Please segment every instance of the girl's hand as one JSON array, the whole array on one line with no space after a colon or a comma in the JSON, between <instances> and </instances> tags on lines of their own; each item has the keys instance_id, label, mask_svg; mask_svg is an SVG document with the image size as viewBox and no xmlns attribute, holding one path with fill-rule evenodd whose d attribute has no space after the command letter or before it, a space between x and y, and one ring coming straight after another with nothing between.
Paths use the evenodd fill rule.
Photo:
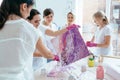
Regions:
<instances>
[{"instance_id":1,"label":"girl's hand","mask_svg":"<svg viewBox=\"0 0 120 80\"><path fill-rule=\"evenodd\" d=\"M88 47L96 47L97 45L97 44L90 41L87 41L86 44Z\"/></svg>"}]
</instances>

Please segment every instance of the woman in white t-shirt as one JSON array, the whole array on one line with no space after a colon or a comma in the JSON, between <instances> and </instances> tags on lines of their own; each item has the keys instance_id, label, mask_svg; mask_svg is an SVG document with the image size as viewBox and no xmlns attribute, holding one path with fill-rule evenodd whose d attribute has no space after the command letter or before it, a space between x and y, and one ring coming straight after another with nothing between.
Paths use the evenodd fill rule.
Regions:
<instances>
[{"instance_id":1,"label":"woman in white t-shirt","mask_svg":"<svg viewBox=\"0 0 120 80\"><path fill-rule=\"evenodd\" d=\"M94 36L93 37L91 41L89 41L86 43L88 47L94 47L93 54L98 55L111 55L112 54L112 50L111 37L110 25L108 23L108 19L107 18L102 11L99 11L97 12L93 15L94 19L94 21L96 24L98 26Z\"/></svg>"},{"instance_id":2,"label":"woman in white t-shirt","mask_svg":"<svg viewBox=\"0 0 120 80\"><path fill-rule=\"evenodd\" d=\"M0 80L35 80L33 79L32 68L32 63L33 53L36 47L37 47L37 49L41 51L42 55L47 58L53 59L57 61L59 61L59 60L58 56L53 55L52 52L51 52L45 48L39 36L39 34L37 30L28 22L25 20L29 15L30 12L32 8L33 2L34 4L33 0L3 0L3 1L0 8Z\"/></svg>"},{"instance_id":3,"label":"woman in white t-shirt","mask_svg":"<svg viewBox=\"0 0 120 80\"><path fill-rule=\"evenodd\" d=\"M33 24L34 27L37 28L38 31L44 45L46 46L46 42L44 41L44 37L42 33L38 28L38 27L40 24L41 19L40 16L40 12L38 10L34 9L32 9L30 13L30 16L27 18L30 23ZM36 49L33 55L34 56L33 59L33 69L36 70L38 69L47 63L47 59L43 57L42 57L41 53L42 54L38 49Z\"/></svg>"},{"instance_id":4,"label":"woman in white t-shirt","mask_svg":"<svg viewBox=\"0 0 120 80\"><path fill-rule=\"evenodd\" d=\"M73 28L75 27L70 27L66 26L66 28L59 30L58 31L58 26L55 25L52 21L53 21L54 13L52 9L48 8L46 8L43 12L43 17L44 19L41 24L39 28L43 34L45 38L46 44L47 47L52 51L57 54L51 42L51 40L59 35L60 35Z\"/></svg>"}]
</instances>

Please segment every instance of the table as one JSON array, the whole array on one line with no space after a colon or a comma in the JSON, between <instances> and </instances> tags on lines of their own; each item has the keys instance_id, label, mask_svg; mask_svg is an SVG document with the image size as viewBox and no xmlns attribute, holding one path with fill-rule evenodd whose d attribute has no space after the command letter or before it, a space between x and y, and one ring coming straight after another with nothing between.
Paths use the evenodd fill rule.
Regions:
<instances>
[{"instance_id":1,"label":"table","mask_svg":"<svg viewBox=\"0 0 120 80\"><path fill-rule=\"evenodd\" d=\"M57 62L55 61L50 62L45 65L36 71L34 72L35 80L70 80L68 79L70 75L74 76L75 80L96 80L96 67L91 67L93 68L87 67L87 69L87 71L83 73L81 71L81 67L82 65L86 65L87 66L87 60L89 58L84 58L76 62L71 64L70 66L75 67L72 69L70 69L64 72L61 71L61 73L60 71L56 77L48 77L45 75L41 74L41 70L46 69L47 74L48 73L54 68L55 68L55 67L57 64ZM110 74L105 73L105 79L103 80L116 80L114 78L109 75ZM110 59L104 59L104 63L106 64L107 63L112 63L108 60ZM119 61L120 63L120 60Z\"/></svg>"}]
</instances>

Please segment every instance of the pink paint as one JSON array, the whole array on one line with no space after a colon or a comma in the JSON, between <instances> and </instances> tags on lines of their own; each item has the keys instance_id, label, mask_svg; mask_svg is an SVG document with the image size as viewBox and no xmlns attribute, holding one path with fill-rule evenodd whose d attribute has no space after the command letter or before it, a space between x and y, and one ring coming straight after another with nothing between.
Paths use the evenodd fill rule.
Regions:
<instances>
[{"instance_id":1,"label":"pink paint","mask_svg":"<svg viewBox=\"0 0 120 80\"><path fill-rule=\"evenodd\" d=\"M99 65L97 68L96 75L97 79L99 79L103 80L104 78L104 70L103 66Z\"/></svg>"}]
</instances>

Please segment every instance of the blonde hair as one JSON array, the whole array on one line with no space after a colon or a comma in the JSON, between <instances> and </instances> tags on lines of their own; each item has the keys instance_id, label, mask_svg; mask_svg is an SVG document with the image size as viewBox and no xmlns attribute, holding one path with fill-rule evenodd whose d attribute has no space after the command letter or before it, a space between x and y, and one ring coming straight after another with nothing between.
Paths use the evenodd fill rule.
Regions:
<instances>
[{"instance_id":1,"label":"blonde hair","mask_svg":"<svg viewBox=\"0 0 120 80\"><path fill-rule=\"evenodd\" d=\"M105 12L100 11L96 12L93 16L94 18L98 18L102 19L104 24L107 25L109 23L107 18L105 14L103 13Z\"/></svg>"}]
</instances>

